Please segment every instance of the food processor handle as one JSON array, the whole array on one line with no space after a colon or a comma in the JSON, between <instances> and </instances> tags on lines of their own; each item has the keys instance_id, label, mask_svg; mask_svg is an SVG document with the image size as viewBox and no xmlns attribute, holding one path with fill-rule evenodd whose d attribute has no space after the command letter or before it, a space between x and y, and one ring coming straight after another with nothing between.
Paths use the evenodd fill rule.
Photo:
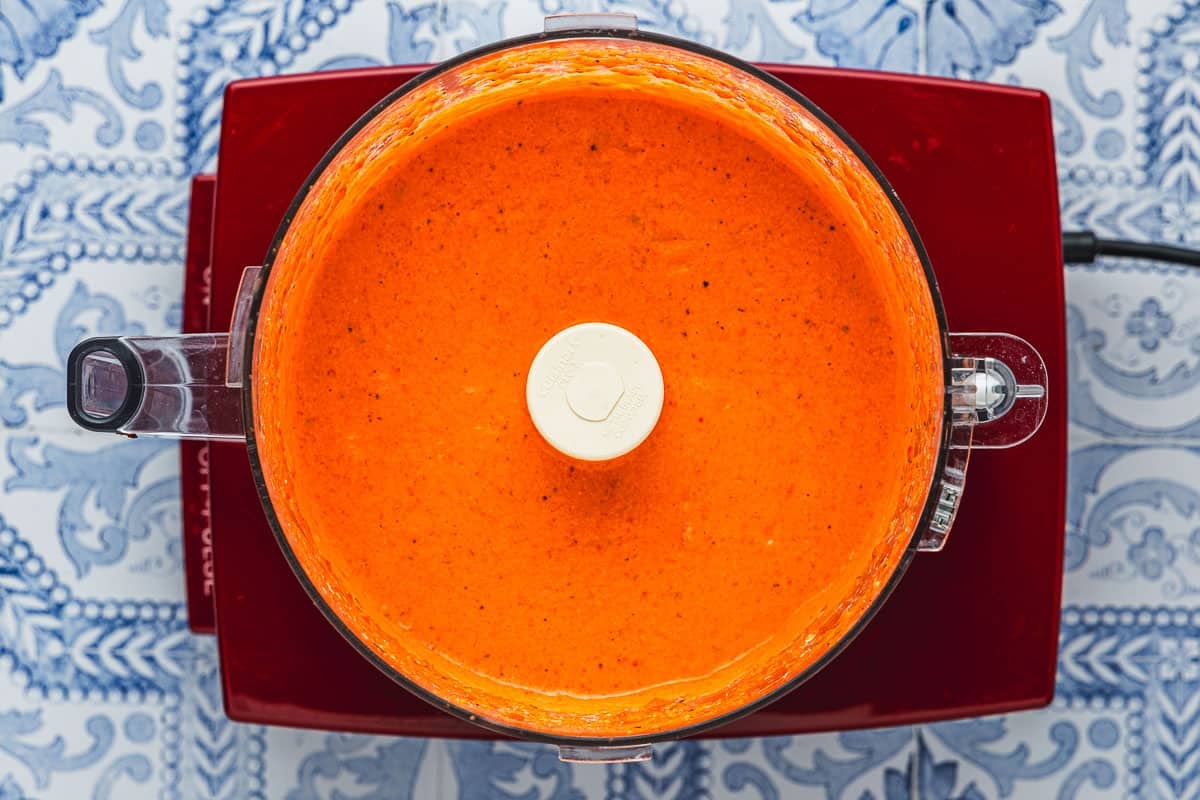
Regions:
<instances>
[{"instance_id":1,"label":"food processor handle","mask_svg":"<svg viewBox=\"0 0 1200 800\"><path fill-rule=\"evenodd\" d=\"M76 345L67 360L67 409L73 420L85 429L131 436L153 436L178 439L245 440L242 407L243 346L250 303L261 268L251 266L243 272L230 333L199 333L160 337L138 336L90 338Z\"/></svg>"},{"instance_id":2,"label":"food processor handle","mask_svg":"<svg viewBox=\"0 0 1200 800\"><path fill-rule=\"evenodd\" d=\"M240 388L226 386L226 362L230 335L201 333L167 337L105 337L88 339L74 347L67 361L67 404L70 417L84 429L135 436L154 436L183 439L244 440Z\"/></svg>"}]
</instances>

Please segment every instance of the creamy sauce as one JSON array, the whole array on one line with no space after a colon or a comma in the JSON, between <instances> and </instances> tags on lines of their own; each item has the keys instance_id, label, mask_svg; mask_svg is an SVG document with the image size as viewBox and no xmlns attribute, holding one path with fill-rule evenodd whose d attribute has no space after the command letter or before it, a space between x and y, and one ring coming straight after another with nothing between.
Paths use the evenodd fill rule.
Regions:
<instances>
[{"instance_id":1,"label":"creamy sauce","mask_svg":"<svg viewBox=\"0 0 1200 800\"><path fill-rule=\"evenodd\" d=\"M261 327L256 382L258 444L282 526L301 564L334 611L387 662L430 690L496 721L552 733L614 736L682 727L735 709L785 682L821 656L860 616L898 565L922 506L936 452L941 386L936 323L917 259L883 194L855 171L852 154L773 139L763 118L666 80L648 91L634 55L618 42L530 49L523 61L603 58L629 69L561 78L541 93L516 84L465 110L425 108L419 133L406 136L404 115L368 127L340 156L341 183L319 183L277 258ZM569 324L608 321L632 331L652 349L664 373L666 400L657 428L634 453L604 466L574 463L542 442L524 407L526 369L542 343Z\"/></svg>"}]
</instances>

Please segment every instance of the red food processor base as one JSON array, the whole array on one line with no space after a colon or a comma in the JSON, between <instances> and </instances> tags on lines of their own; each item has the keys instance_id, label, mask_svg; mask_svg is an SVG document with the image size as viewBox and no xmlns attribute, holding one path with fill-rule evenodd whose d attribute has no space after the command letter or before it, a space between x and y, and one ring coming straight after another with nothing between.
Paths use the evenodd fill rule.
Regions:
<instances>
[{"instance_id":1,"label":"red food processor base","mask_svg":"<svg viewBox=\"0 0 1200 800\"><path fill-rule=\"evenodd\" d=\"M1007 331L1029 340L1045 358L1051 389L1047 420L1031 441L1009 450L974 452L957 524L943 553L919 553L893 596L857 639L818 675L772 706L717 730L714 735L766 735L921 722L1043 706L1053 695L1063 552L1066 436L1064 300L1056 180L1049 102L1041 93L1006 87L820 68L769 66L768 70L816 102L862 145L886 175L913 218L932 260L953 332ZM369 664L327 623L291 572L263 516L242 444L184 444L182 451L188 600L192 628L218 635L226 713L239 721L421 736L483 737L492 735L420 701ZM189 330L226 329L243 266L260 264L295 193L329 147L363 112L424 68L400 67L237 82L226 90L217 175L194 178L190 222L184 326ZM864 424L870 424L869 394L862 399Z\"/></svg>"}]
</instances>

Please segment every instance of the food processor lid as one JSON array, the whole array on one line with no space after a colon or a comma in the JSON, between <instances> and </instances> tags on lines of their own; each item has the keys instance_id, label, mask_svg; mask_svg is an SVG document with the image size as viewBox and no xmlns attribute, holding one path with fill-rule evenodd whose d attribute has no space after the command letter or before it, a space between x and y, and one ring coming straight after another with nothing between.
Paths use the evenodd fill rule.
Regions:
<instances>
[{"instance_id":1,"label":"food processor lid","mask_svg":"<svg viewBox=\"0 0 1200 800\"><path fill-rule=\"evenodd\" d=\"M580 34L519 41L437 68L378 107L344 138L306 187L280 238L259 302L251 395L263 484L281 542L312 595L348 638L391 675L487 724L555 737L620 740L691 728L748 707L819 663L853 631L910 553L943 439L945 352L935 288L902 211L857 150L807 102L731 58L652 35ZM317 494L302 491L346 470L372 501L389 491L371 531L405 531L352 556L331 550L367 503L320 487L328 522L304 516ZM862 391L892 392L895 401L866 420L853 400ZM369 400L347 409L325 406L326 370L337 371L337 392ZM408 636L412 604L437 596L436 620ZM484 631L442 636L455 619L493 618ZM390 562L423 577L411 590L385 578ZM303 422L341 415L336 437ZM398 164L403 193L373 179ZM423 548L439 538L459 549L439 555ZM395 298L387 313L371 312L371 297ZM305 341L302 322L327 320ZM529 648L572 640L540 657ZM571 662L549 677L542 668L565 658ZM317 281L326 269L345 270L339 280ZM380 437L399 417L402 436ZM886 459L877 452L882 432L890 435Z\"/></svg>"}]
</instances>

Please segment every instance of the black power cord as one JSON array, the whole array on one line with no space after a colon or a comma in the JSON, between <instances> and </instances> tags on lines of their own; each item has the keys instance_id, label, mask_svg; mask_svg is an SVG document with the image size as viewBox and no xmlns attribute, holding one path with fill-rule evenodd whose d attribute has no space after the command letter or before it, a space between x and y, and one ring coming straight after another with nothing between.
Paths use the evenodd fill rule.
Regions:
<instances>
[{"instance_id":1,"label":"black power cord","mask_svg":"<svg viewBox=\"0 0 1200 800\"><path fill-rule=\"evenodd\" d=\"M1088 230L1083 232L1067 232L1063 234L1063 252L1064 262L1070 264L1084 264L1093 263L1099 256L1107 256L1142 259L1200 267L1200 251L1165 245L1124 240L1101 239Z\"/></svg>"}]
</instances>

